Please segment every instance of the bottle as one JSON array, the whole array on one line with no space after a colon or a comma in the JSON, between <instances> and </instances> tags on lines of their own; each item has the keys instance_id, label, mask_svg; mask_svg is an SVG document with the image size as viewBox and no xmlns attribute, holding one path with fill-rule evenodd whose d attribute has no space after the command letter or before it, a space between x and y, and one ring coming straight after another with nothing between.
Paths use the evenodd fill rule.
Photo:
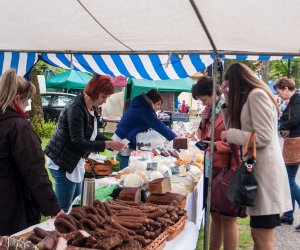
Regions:
<instances>
[{"instance_id":1,"label":"bottle","mask_svg":"<svg viewBox=\"0 0 300 250\"><path fill-rule=\"evenodd\" d=\"M82 188L81 201L81 206L92 206L94 201L95 189L95 176L93 172L85 172Z\"/></svg>"}]
</instances>

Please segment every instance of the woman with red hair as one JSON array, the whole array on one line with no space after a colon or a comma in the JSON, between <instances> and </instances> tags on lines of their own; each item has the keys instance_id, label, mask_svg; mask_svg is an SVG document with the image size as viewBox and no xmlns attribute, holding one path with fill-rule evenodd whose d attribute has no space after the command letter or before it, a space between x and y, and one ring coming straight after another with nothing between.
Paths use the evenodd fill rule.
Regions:
<instances>
[{"instance_id":1,"label":"woman with red hair","mask_svg":"<svg viewBox=\"0 0 300 250\"><path fill-rule=\"evenodd\" d=\"M81 184L83 179L85 168L84 170L85 158L92 152L102 152L107 148L114 150L121 151L125 146L122 142L109 140L99 132L99 117L97 113L96 108L106 102L107 98L115 92L109 76L94 76L87 85L83 95L78 96L73 100L68 103L60 115L55 133L44 150L47 157L48 166L55 181L55 192L61 208L67 212L75 197L81 193Z\"/></svg>"}]
</instances>

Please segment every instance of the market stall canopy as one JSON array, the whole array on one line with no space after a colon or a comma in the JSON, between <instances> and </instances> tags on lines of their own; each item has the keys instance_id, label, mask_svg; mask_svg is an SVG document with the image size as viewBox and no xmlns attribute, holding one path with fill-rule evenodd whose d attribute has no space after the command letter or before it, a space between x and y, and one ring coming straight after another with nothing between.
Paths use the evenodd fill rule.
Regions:
<instances>
[{"instance_id":1,"label":"market stall canopy","mask_svg":"<svg viewBox=\"0 0 300 250\"><path fill-rule=\"evenodd\" d=\"M186 79L169 80L149 81L151 80L129 79L128 81L128 85L132 85L131 88L131 99L132 99L136 96L140 95L143 92L147 92L152 89L156 89L160 92L171 92L175 93L186 92L191 92L191 89L194 83L192 79L188 78L184 78Z\"/></svg>"},{"instance_id":2,"label":"market stall canopy","mask_svg":"<svg viewBox=\"0 0 300 250\"><path fill-rule=\"evenodd\" d=\"M60 89L84 89L86 85L92 77L84 73L77 71L73 70L69 70L65 72L54 76L47 79L46 82L46 86L47 88Z\"/></svg>"},{"instance_id":3,"label":"market stall canopy","mask_svg":"<svg viewBox=\"0 0 300 250\"><path fill-rule=\"evenodd\" d=\"M43 57L51 58L52 63L64 64L66 69L70 61L67 54L76 54L74 64L79 70L99 74L122 75L128 77L151 79L174 79L183 78L193 74L212 62L211 54L215 51L219 54L248 59L249 55L259 55L266 59L270 59L269 55L278 56L299 56L300 24L300 6L298 0L283 1L279 0L229 0L225 1L213 0L114 0L53 0L49 1L29 0L0 1L0 20L1 24L0 51L5 52L44 52ZM16 65L8 58L13 55L7 54L8 59L0 66L0 70L6 69L5 65ZM26 64L25 68L30 68L30 64ZM202 59L206 54L207 58Z\"/></svg>"}]
</instances>

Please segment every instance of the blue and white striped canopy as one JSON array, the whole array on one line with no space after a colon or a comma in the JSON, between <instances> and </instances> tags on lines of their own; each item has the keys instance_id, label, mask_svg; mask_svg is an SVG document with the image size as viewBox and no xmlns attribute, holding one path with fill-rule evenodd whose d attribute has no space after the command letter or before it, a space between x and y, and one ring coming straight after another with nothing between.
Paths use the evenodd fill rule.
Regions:
<instances>
[{"instance_id":1,"label":"blue and white striped canopy","mask_svg":"<svg viewBox=\"0 0 300 250\"><path fill-rule=\"evenodd\" d=\"M162 55L154 54L144 55L130 54L126 55L120 54L105 55L97 54L90 55L86 54L64 54L42 53L40 58L51 65L67 69L73 68L79 71L103 75L119 76L120 75L131 78L154 80L161 80L185 78L191 76L197 72L203 70L208 66L213 63L213 55L199 55L195 54L185 55ZM13 68L17 71L18 75L25 75L38 60L38 53L4 52L0 52L0 76L6 69ZM220 57L223 59L250 60L276 60L291 59L295 57L291 56L258 56L236 55L226 55Z\"/></svg>"},{"instance_id":2,"label":"blue and white striped canopy","mask_svg":"<svg viewBox=\"0 0 300 250\"><path fill-rule=\"evenodd\" d=\"M181 56L175 55L167 56L169 55L159 55L155 54L145 55L138 55L134 54L126 55L119 55L115 54L111 55L96 55L74 54L72 56L69 54L56 54L42 53L42 59L52 65L68 69L73 66L75 70L97 74L101 75L105 74L113 76L118 76L120 75L131 78L154 80L179 79L188 77L204 69L213 62L213 58L209 55L185 55Z\"/></svg>"},{"instance_id":3,"label":"blue and white striped canopy","mask_svg":"<svg viewBox=\"0 0 300 250\"><path fill-rule=\"evenodd\" d=\"M11 68L15 69L18 75L25 75L32 67L37 61L38 59L38 54L36 53L31 53L11 52L0 52L0 76L6 70Z\"/></svg>"}]
</instances>

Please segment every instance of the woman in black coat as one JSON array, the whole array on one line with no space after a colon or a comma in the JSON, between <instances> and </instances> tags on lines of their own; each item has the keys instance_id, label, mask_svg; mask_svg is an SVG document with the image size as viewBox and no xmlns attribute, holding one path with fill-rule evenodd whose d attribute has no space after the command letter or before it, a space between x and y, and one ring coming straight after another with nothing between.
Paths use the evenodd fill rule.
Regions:
<instances>
[{"instance_id":1,"label":"woman in black coat","mask_svg":"<svg viewBox=\"0 0 300 250\"><path fill-rule=\"evenodd\" d=\"M16 75L16 71L8 70L2 76L0 80L0 206L1 210L0 217L0 235L11 235L32 225L39 223L42 214L45 216L56 216L61 210L58 204L45 168L45 164L44 155L40 144L41 142L29 123L26 119L25 109L28 104L28 100L33 97L35 90L34 85L23 78Z\"/></svg>"},{"instance_id":2,"label":"woman in black coat","mask_svg":"<svg viewBox=\"0 0 300 250\"><path fill-rule=\"evenodd\" d=\"M280 119L280 130L281 134L285 137L293 138L300 137L300 91L297 91L294 80L284 77L277 80L276 85L275 83L274 88L278 93L279 97L288 102L288 104L284 110ZM291 194L292 201L293 205L293 210L284 213L281 217L281 222L283 223L292 224L294 219L293 218L294 209L295 205L295 200L300 207L300 187L296 182L296 178L299 167L299 164L293 165L288 164L286 167L288 175ZM300 224L295 228L300 231Z\"/></svg>"},{"instance_id":3,"label":"woman in black coat","mask_svg":"<svg viewBox=\"0 0 300 250\"><path fill-rule=\"evenodd\" d=\"M94 76L87 85L85 89L85 94L78 96L73 100L68 103L60 115L55 133L49 142L45 149L45 153L48 157L48 166L55 181L55 192L61 207L66 213L69 209L73 201L81 192L81 184L83 179L85 159L91 152L103 152L106 147L117 151L124 149L124 143L110 140L104 136L99 131L99 117L97 113L96 108L104 103L109 96L115 92L109 76Z\"/></svg>"}]
</instances>

